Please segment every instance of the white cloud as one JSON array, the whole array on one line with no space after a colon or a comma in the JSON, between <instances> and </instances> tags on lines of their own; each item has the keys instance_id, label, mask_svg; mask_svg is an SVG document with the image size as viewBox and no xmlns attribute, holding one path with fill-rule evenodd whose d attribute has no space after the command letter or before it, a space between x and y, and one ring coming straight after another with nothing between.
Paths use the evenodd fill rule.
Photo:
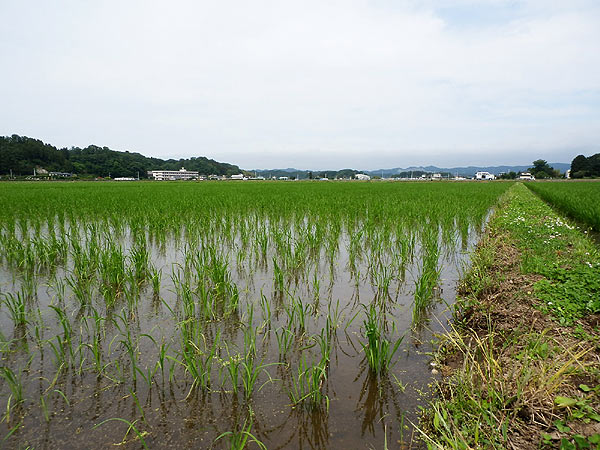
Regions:
<instances>
[{"instance_id":1,"label":"white cloud","mask_svg":"<svg viewBox=\"0 0 600 450\"><path fill-rule=\"evenodd\" d=\"M90 142L165 157L204 155L250 168L298 165L305 167L374 167L432 163L463 164L475 157L496 162L519 162L554 152L567 162L574 148L596 149L600 127L600 9L594 2L512 1L449 1L407 2L331 1L280 2L266 0L253 2L131 2L65 3L60 9L45 2L0 4L0 15L11 18L0 32L0 58L11 63L0 74L0 89L5 107L0 110L0 134L20 133L40 137L58 145L86 145Z\"/></svg>"}]
</instances>

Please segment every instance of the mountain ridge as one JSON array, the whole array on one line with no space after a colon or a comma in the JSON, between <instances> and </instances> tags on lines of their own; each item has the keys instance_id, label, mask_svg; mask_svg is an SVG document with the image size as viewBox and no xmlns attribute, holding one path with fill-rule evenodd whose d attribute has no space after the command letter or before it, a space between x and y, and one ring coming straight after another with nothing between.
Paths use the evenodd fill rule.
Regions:
<instances>
[{"instance_id":1,"label":"mountain ridge","mask_svg":"<svg viewBox=\"0 0 600 450\"><path fill-rule=\"evenodd\" d=\"M412 166L405 168L398 167L385 169L367 170L348 169L332 170L324 170L318 169L308 170L304 170L292 168L272 169L254 169L246 171L269 177L274 176L278 177L283 176L296 175L302 178L307 178L310 172L317 178L321 173L330 176L337 173L342 172L364 173L372 176L380 176L389 177L403 173L417 172L421 173L425 172L432 173L448 173L454 175L473 177L478 171L485 171L498 175L504 172L524 172L534 165L530 165L521 165L473 166L462 166L445 168L431 165L427 166ZM570 169L571 163L564 163L557 162L548 164L563 173Z\"/></svg>"}]
</instances>

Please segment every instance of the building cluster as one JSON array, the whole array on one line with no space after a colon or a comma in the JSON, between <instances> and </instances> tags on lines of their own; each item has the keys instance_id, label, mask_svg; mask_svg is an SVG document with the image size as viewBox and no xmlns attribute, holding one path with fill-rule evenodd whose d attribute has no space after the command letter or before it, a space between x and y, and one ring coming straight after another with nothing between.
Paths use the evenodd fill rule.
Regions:
<instances>
[{"instance_id":1,"label":"building cluster","mask_svg":"<svg viewBox=\"0 0 600 450\"><path fill-rule=\"evenodd\" d=\"M189 171L182 167L179 171L165 170L157 170L149 171L148 174L149 178L153 178L154 180L158 180L162 181L167 180L189 180L198 179L200 173L196 171Z\"/></svg>"},{"instance_id":2,"label":"building cluster","mask_svg":"<svg viewBox=\"0 0 600 450\"><path fill-rule=\"evenodd\" d=\"M222 175L200 175L198 171L190 171L182 167L178 170L153 170L147 172L148 178L159 181L196 180L265 180L265 176L249 176L243 173L234 174L230 176ZM428 173L412 178L412 171L410 178L398 178L398 175L391 178L384 178L382 172L381 179L394 180L426 180L435 181L444 179L461 180L466 180L467 178L457 175L451 178L450 174L432 173ZM50 172L42 168L38 167L34 171L34 177L65 178L73 177L73 173L54 172ZM498 176L486 171L478 171L472 179L479 180L495 180ZM360 181L368 181L372 179L370 175L363 173L357 173L351 178ZM291 176L273 176L268 179L285 181L288 180L299 180L301 177ZM518 180L535 180L535 176L528 172L519 173ZM117 177L113 179L116 181L132 181L139 180L139 173L137 178L129 177ZM329 179L325 177L321 177L314 180L328 181Z\"/></svg>"}]
</instances>

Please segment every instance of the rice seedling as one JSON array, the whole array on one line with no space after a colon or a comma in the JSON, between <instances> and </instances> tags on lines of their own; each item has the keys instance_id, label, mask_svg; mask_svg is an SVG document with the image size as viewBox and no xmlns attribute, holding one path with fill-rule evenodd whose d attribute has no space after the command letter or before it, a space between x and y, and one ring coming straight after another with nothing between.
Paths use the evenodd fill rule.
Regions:
<instances>
[{"instance_id":1,"label":"rice seedling","mask_svg":"<svg viewBox=\"0 0 600 450\"><path fill-rule=\"evenodd\" d=\"M213 344L209 345L204 334L198 335L199 339L195 341L189 338L184 338L182 344L182 348L179 354L179 359L168 356L166 357L181 365L192 378L192 382L189 393L195 388L208 389L211 384L211 375L213 364L217 356L220 342L220 333L216 333Z\"/></svg>"},{"instance_id":2,"label":"rice seedling","mask_svg":"<svg viewBox=\"0 0 600 450\"><path fill-rule=\"evenodd\" d=\"M10 408L10 404L12 399L12 405L16 406L20 404L24 401L23 386L20 373L19 376L13 372L9 367L0 366L0 377L2 377L8 385L11 392L11 396L8 401L7 406L7 415Z\"/></svg>"},{"instance_id":3,"label":"rice seedling","mask_svg":"<svg viewBox=\"0 0 600 450\"><path fill-rule=\"evenodd\" d=\"M403 340L404 336L399 337L395 342L388 340L383 334L384 323L382 318L376 309L375 305L372 302L367 309L365 306L366 317L363 323L364 331L364 335L367 341L362 344L366 359L369 367L374 373L379 374L384 373L391 367L393 358Z\"/></svg>"},{"instance_id":4,"label":"rice seedling","mask_svg":"<svg viewBox=\"0 0 600 450\"><path fill-rule=\"evenodd\" d=\"M162 269L158 269L154 268L151 271L151 273L150 280L151 278L153 296L157 299L160 293L160 288L162 276Z\"/></svg>"},{"instance_id":5,"label":"rice seedling","mask_svg":"<svg viewBox=\"0 0 600 450\"><path fill-rule=\"evenodd\" d=\"M262 359L259 363L251 352L247 352L244 356L239 366L241 380L244 391L244 397L247 402L250 400L255 391L260 392L265 385L274 381L266 369L266 368L278 364L276 363L270 363L266 364ZM262 372L266 375L267 379L263 384L255 388Z\"/></svg>"},{"instance_id":6,"label":"rice seedling","mask_svg":"<svg viewBox=\"0 0 600 450\"><path fill-rule=\"evenodd\" d=\"M56 314L60 325L62 329L62 334L56 334L55 339L56 343L51 340L49 343L54 353L56 366L59 370L64 367L74 363L75 359L74 355L75 355L72 343L73 333L71 324L64 310L56 306L50 305Z\"/></svg>"},{"instance_id":7,"label":"rice seedling","mask_svg":"<svg viewBox=\"0 0 600 450\"><path fill-rule=\"evenodd\" d=\"M323 357L317 364L310 363L305 354L300 357L296 371L292 370L290 375L291 381L291 386L288 392L289 397L294 407L301 405L305 406L309 409L325 407L327 411L329 408L329 397L322 392L323 386L327 379L326 363Z\"/></svg>"},{"instance_id":8,"label":"rice seedling","mask_svg":"<svg viewBox=\"0 0 600 450\"><path fill-rule=\"evenodd\" d=\"M279 350L279 356L280 360L285 359L287 354L290 349L295 338L294 333L288 328L282 327L275 331L275 334Z\"/></svg>"},{"instance_id":9,"label":"rice seedling","mask_svg":"<svg viewBox=\"0 0 600 450\"><path fill-rule=\"evenodd\" d=\"M224 438L227 438L230 450L242 450L248 447L248 443L254 443L259 448L263 450L267 450L267 447L251 433L253 423L252 418L252 410L250 410L249 417L245 419L239 430L233 431L228 431L221 434L213 441L216 442Z\"/></svg>"},{"instance_id":10,"label":"rice seedling","mask_svg":"<svg viewBox=\"0 0 600 450\"><path fill-rule=\"evenodd\" d=\"M27 317L25 304L26 300L26 297L23 291L21 291L14 294L9 292L1 294L2 296L2 302L7 308L10 316L15 326L16 327L21 326L25 326L27 323Z\"/></svg>"}]
</instances>

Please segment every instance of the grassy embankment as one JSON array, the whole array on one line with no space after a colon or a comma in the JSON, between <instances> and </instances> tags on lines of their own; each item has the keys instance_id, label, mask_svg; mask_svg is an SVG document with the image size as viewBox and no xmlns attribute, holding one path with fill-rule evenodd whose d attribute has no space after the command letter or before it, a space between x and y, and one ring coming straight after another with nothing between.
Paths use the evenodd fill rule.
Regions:
<instances>
[{"instance_id":1,"label":"grassy embankment","mask_svg":"<svg viewBox=\"0 0 600 450\"><path fill-rule=\"evenodd\" d=\"M430 405L428 439L429 448L490 448L541 449L552 448L571 449L600 448L600 251L581 231L560 216L520 183L507 192L474 255L472 265L460 287L460 300L457 304L454 328L441 338L438 359L444 378L439 384L440 396Z\"/></svg>"}]
</instances>

